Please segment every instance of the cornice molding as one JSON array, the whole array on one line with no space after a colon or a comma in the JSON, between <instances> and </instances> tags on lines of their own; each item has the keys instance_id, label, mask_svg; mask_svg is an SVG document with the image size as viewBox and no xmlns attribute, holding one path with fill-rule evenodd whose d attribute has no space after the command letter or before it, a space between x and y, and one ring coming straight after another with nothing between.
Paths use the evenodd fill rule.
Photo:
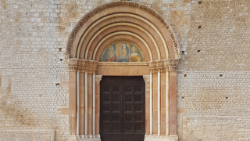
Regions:
<instances>
[{"instance_id":1,"label":"cornice molding","mask_svg":"<svg viewBox=\"0 0 250 141\"><path fill-rule=\"evenodd\" d=\"M79 21L71 33L68 40L66 56L69 57L68 53L69 53L75 37L77 32L79 31L80 27L82 27L86 21L90 19L92 17L100 12L104 11L106 9L114 7L125 6L131 7L138 8L144 11L149 13L158 19L161 23L165 25L166 29L169 30L170 35L173 41L173 43L175 50L176 54L180 55L179 54L179 45L172 28L169 25L159 13L154 10L144 5L139 4L134 2L126 2L122 1L120 2L114 2L105 4L94 9L88 13L81 19Z\"/></svg>"},{"instance_id":2,"label":"cornice molding","mask_svg":"<svg viewBox=\"0 0 250 141\"><path fill-rule=\"evenodd\" d=\"M177 66L179 61L178 57L177 59L174 59L158 60L147 62L99 62L92 60L88 60L73 58L69 58L68 61L69 71L74 71L91 73L95 73L97 66L97 65L104 66L149 66L151 74L152 73L164 72L169 71L177 71Z\"/></svg>"}]
</instances>

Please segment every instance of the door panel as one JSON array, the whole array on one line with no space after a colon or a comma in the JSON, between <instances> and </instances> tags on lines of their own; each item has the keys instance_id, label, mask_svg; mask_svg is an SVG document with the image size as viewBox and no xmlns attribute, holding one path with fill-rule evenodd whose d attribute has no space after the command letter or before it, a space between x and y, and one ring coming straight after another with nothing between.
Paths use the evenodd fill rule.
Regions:
<instances>
[{"instance_id":1,"label":"door panel","mask_svg":"<svg viewBox=\"0 0 250 141\"><path fill-rule=\"evenodd\" d=\"M101 82L101 100L100 123L100 132L102 141L143 141L145 133L145 85L144 81L142 77L103 77L103 79Z\"/></svg>"}]
</instances>

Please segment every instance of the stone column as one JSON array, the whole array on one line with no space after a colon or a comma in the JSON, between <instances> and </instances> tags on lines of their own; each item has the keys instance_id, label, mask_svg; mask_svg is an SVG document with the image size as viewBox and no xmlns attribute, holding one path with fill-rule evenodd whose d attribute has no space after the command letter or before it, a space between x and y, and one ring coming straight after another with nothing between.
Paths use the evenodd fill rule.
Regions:
<instances>
[{"instance_id":1,"label":"stone column","mask_svg":"<svg viewBox=\"0 0 250 141\"><path fill-rule=\"evenodd\" d=\"M164 65L166 73L165 76L166 74L165 83L166 81L165 86L165 91L166 93L165 98L166 104L165 102L166 110L165 108L166 112L166 136L170 135L169 134L169 69L168 60L164 60Z\"/></svg>"},{"instance_id":2,"label":"stone column","mask_svg":"<svg viewBox=\"0 0 250 141\"><path fill-rule=\"evenodd\" d=\"M169 128L170 126L169 134L171 137L176 138L178 139L177 132L177 94L176 96L177 90L177 67L179 60L180 59L170 59L168 60L169 70L169 113Z\"/></svg>"},{"instance_id":3,"label":"stone column","mask_svg":"<svg viewBox=\"0 0 250 141\"><path fill-rule=\"evenodd\" d=\"M88 86L88 93L87 97L88 95L87 102L88 100L87 108L88 106L87 111L87 115L88 115L87 119L88 137L91 138L93 137L92 126L93 126L92 122L93 106L93 100L92 102L93 98L92 96L93 94L93 87L92 82L93 80L92 75L93 75L92 73L88 73L88 74L87 78L88 76L87 82L88 80L87 88Z\"/></svg>"},{"instance_id":4,"label":"stone column","mask_svg":"<svg viewBox=\"0 0 250 141\"><path fill-rule=\"evenodd\" d=\"M157 102L158 100L158 77L157 61L151 61L150 63L149 61L150 73L150 135L157 134L158 134L158 106Z\"/></svg>"},{"instance_id":5,"label":"stone column","mask_svg":"<svg viewBox=\"0 0 250 141\"><path fill-rule=\"evenodd\" d=\"M85 127L84 116L86 111L85 110L85 97L84 99L85 93L85 60L80 60L82 59L78 60L78 64L79 78L79 134L80 138L84 138Z\"/></svg>"},{"instance_id":6,"label":"stone column","mask_svg":"<svg viewBox=\"0 0 250 141\"><path fill-rule=\"evenodd\" d=\"M84 122L85 123L84 126L84 138L88 138L88 74L85 70L84 76L85 80L84 81L84 89L85 87L84 96L84 100L85 98L84 105L85 109Z\"/></svg>"},{"instance_id":7,"label":"stone column","mask_svg":"<svg viewBox=\"0 0 250 141\"><path fill-rule=\"evenodd\" d=\"M158 136L162 135L161 134L161 127L162 129L161 125L162 127L161 120L161 114L162 116L161 109L162 108L161 105L162 101L161 92L162 87L161 86L162 81L161 76L161 75L164 71L165 73L164 62L160 60L158 62L157 60L156 67L158 68L156 68L158 72L158 84L157 82L158 86L157 101L158 118Z\"/></svg>"},{"instance_id":8,"label":"stone column","mask_svg":"<svg viewBox=\"0 0 250 141\"><path fill-rule=\"evenodd\" d=\"M75 140L76 138L76 113L77 109L76 104L77 100L76 102L77 85L76 82L77 76L76 74L77 70L78 62L76 58L73 58L68 60L69 70L69 117L70 133L69 140Z\"/></svg>"},{"instance_id":9,"label":"stone column","mask_svg":"<svg viewBox=\"0 0 250 141\"><path fill-rule=\"evenodd\" d=\"M88 101L87 108L86 107L88 115L87 118L87 128L88 138L95 138L95 77L94 79L97 63L98 62L91 60L87 60L86 63L86 68L85 68L88 74L87 75L87 88L88 86L87 95L87 103Z\"/></svg>"}]
</instances>

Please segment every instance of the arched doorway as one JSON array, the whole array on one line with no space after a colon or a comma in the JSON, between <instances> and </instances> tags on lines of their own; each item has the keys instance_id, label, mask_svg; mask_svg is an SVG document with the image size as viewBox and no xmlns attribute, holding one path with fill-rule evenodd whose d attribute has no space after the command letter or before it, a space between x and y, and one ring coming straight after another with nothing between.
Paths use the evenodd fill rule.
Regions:
<instances>
[{"instance_id":1,"label":"arched doorway","mask_svg":"<svg viewBox=\"0 0 250 141\"><path fill-rule=\"evenodd\" d=\"M140 4L131 2L115 2L100 6L89 13L81 19L72 32L68 42L69 66L69 100L69 110L70 136L69 140L75 140L78 138L88 140L100 140L100 82L103 76L143 76L145 83L145 140L177 140L176 94L176 69L179 58L179 48L175 37L171 29L161 16L157 14L154 10Z\"/></svg>"}]
</instances>

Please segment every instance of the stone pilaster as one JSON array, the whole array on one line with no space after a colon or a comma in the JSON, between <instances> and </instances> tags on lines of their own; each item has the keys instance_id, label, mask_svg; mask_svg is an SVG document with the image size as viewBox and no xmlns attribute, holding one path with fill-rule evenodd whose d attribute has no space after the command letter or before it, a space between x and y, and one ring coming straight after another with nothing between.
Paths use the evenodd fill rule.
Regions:
<instances>
[{"instance_id":1,"label":"stone pilaster","mask_svg":"<svg viewBox=\"0 0 250 141\"><path fill-rule=\"evenodd\" d=\"M146 135L149 135L150 133L150 75L143 75L143 76L145 83L145 131Z\"/></svg>"},{"instance_id":2,"label":"stone pilaster","mask_svg":"<svg viewBox=\"0 0 250 141\"><path fill-rule=\"evenodd\" d=\"M177 97L176 99L177 91L177 66L179 61L178 57L177 59L168 59L169 73L169 134L171 137L175 137L173 139L177 137Z\"/></svg>"},{"instance_id":3,"label":"stone pilaster","mask_svg":"<svg viewBox=\"0 0 250 141\"><path fill-rule=\"evenodd\" d=\"M95 102L96 100L95 105L95 109L96 107L95 114L95 136L96 138L100 137L99 128L100 123L99 125L100 117L100 82L102 78L102 75L95 75L95 98L96 96Z\"/></svg>"}]
</instances>

